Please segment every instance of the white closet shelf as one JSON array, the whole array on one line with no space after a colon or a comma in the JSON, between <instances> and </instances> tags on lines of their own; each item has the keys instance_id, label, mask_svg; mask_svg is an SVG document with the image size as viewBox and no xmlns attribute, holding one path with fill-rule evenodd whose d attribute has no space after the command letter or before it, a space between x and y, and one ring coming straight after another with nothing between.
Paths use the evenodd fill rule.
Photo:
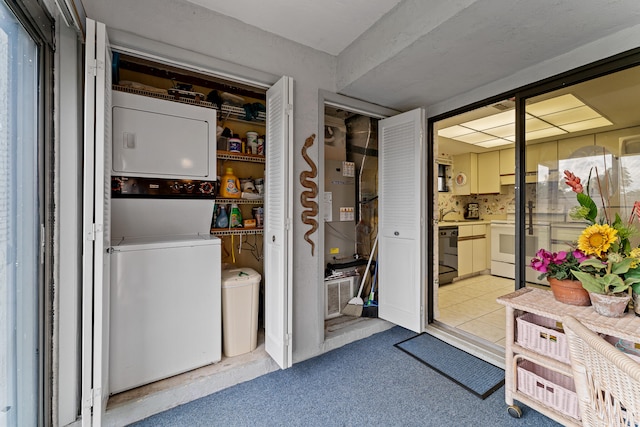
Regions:
<instances>
[{"instance_id":1,"label":"white closet shelf","mask_svg":"<svg viewBox=\"0 0 640 427\"><path fill-rule=\"evenodd\" d=\"M226 228L220 229L222 228L213 228L210 230L210 234L218 236L243 235L263 235L263 228L231 228L233 229Z\"/></svg>"},{"instance_id":2,"label":"white closet shelf","mask_svg":"<svg viewBox=\"0 0 640 427\"><path fill-rule=\"evenodd\" d=\"M215 200L216 204L256 204L260 205L264 204L264 199L252 199L232 198L216 198Z\"/></svg>"},{"instance_id":3,"label":"white closet shelf","mask_svg":"<svg viewBox=\"0 0 640 427\"><path fill-rule=\"evenodd\" d=\"M247 162L260 163L265 163L265 155L249 154L242 154L225 151L218 150L216 156L218 160L230 160Z\"/></svg>"}]
</instances>

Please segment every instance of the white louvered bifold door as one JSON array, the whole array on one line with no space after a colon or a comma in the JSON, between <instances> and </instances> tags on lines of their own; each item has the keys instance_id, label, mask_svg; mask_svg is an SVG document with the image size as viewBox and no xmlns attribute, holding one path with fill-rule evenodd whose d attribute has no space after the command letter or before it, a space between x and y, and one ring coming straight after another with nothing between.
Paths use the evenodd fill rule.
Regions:
<instances>
[{"instance_id":1,"label":"white louvered bifold door","mask_svg":"<svg viewBox=\"0 0 640 427\"><path fill-rule=\"evenodd\" d=\"M81 413L83 426L101 426L109 395L108 380L109 298L110 199L111 125L111 94L112 56L104 24L87 19L85 68L84 157L83 192L82 319L82 392Z\"/></svg>"},{"instance_id":2,"label":"white louvered bifold door","mask_svg":"<svg viewBox=\"0 0 640 427\"><path fill-rule=\"evenodd\" d=\"M418 109L379 121L379 228L378 232L379 292L379 317L416 332L422 332L423 320L425 270L422 265L425 238L424 217L423 170L427 168L424 163L424 110Z\"/></svg>"},{"instance_id":3,"label":"white louvered bifold door","mask_svg":"<svg viewBox=\"0 0 640 427\"><path fill-rule=\"evenodd\" d=\"M267 113L265 199L265 227L264 231L265 251L265 349L282 369L292 366L292 257L289 252L292 245L292 231L291 227L293 180L292 162L293 130L293 79L284 76L271 88L267 91Z\"/></svg>"}]
</instances>

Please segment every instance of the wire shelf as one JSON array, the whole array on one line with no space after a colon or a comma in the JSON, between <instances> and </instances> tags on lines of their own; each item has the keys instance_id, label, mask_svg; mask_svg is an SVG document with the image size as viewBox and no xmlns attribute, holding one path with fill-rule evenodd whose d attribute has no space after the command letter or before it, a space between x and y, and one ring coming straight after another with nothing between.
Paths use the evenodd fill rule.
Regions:
<instances>
[{"instance_id":1,"label":"wire shelf","mask_svg":"<svg viewBox=\"0 0 640 427\"><path fill-rule=\"evenodd\" d=\"M175 102L183 103L211 109L216 109L214 104L199 97L199 96L194 99L186 97L177 96L162 92L156 92L148 90L140 89L119 85L112 85L112 89L119 91ZM246 120L246 114L244 108L227 104L222 104L220 110L221 113L226 119L231 118L235 120L243 121L248 123L263 122L266 120L266 115L263 111L258 113L258 117L254 120Z\"/></svg>"},{"instance_id":2,"label":"wire shelf","mask_svg":"<svg viewBox=\"0 0 640 427\"><path fill-rule=\"evenodd\" d=\"M210 230L210 234L218 236L244 235L263 235L263 228L235 228L231 229L227 228L219 229L221 228L213 228Z\"/></svg>"}]
</instances>

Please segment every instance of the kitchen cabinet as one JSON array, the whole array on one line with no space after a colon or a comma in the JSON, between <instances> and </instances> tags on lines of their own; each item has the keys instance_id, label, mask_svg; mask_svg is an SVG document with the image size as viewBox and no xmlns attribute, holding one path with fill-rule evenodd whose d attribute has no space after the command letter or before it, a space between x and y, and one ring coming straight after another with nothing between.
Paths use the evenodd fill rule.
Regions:
<instances>
[{"instance_id":1,"label":"kitchen cabinet","mask_svg":"<svg viewBox=\"0 0 640 427\"><path fill-rule=\"evenodd\" d=\"M508 148L499 150L499 171L500 175L515 175L515 148Z\"/></svg>"},{"instance_id":2,"label":"kitchen cabinet","mask_svg":"<svg viewBox=\"0 0 640 427\"><path fill-rule=\"evenodd\" d=\"M513 404L516 400L564 425L580 426L578 403L571 367L566 337L562 328L563 316L570 315L595 332L604 336L605 340L612 342L627 343L633 349L635 343L640 343L640 318L631 313L625 314L624 318L612 318L598 315L591 306L573 306L556 301L551 291L533 288L523 288L515 292L499 297L496 301L506 307L505 374L505 401L512 416L519 416L521 409Z\"/></svg>"},{"instance_id":3,"label":"kitchen cabinet","mask_svg":"<svg viewBox=\"0 0 640 427\"><path fill-rule=\"evenodd\" d=\"M499 167L500 181L501 185L515 185L515 171L516 167L515 162L515 148L508 148L499 150Z\"/></svg>"},{"instance_id":4,"label":"kitchen cabinet","mask_svg":"<svg viewBox=\"0 0 640 427\"><path fill-rule=\"evenodd\" d=\"M557 147L558 145L556 140L537 144L527 144L526 149L526 182L537 182L537 175L541 167L550 170L557 170Z\"/></svg>"},{"instance_id":5,"label":"kitchen cabinet","mask_svg":"<svg viewBox=\"0 0 640 427\"><path fill-rule=\"evenodd\" d=\"M495 194L500 193L499 156L499 151L494 151L485 153L467 153L453 156L453 195L459 195L484 194Z\"/></svg>"},{"instance_id":6,"label":"kitchen cabinet","mask_svg":"<svg viewBox=\"0 0 640 427\"><path fill-rule=\"evenodd\" d=\"M591 134L592 135L586 135L559 140L557 146L558 156L557 154L558 160L560 160L571 158L571 157L575 151L584 147L594 146L595 142L595 135Z\"/></svg>"},{"instance_id":7,"label":"kitchen cabinet","mask_svg":"<svg viewBox=\"0 0 640 427\"><path fill-rule=\"evenodd\" d=\"M477 186L478 194L495 194L500 193L500 175L499 171L500 167L500 152L496 150L491 152L481 153L477 155L477 178L478 182Z\"/></svg>"},{"instance_id":8,"label":"kitchen cabinet","mask_svg":"<svg viewBox=\"0 0 640 427\"><path fill-rule=\"evenodd\" d=\"M636 135L640 135L640 127L639 126L606 132L595 133L595 144L606 148L613 154L617 156L624 155L625 153L620 151L620 139L626 137Z\"/></svg>"},{"instance_id":9,"label":"kitchen cabinet","mask_svg":"<svg viewBox=\"0 0 640 427\"><path fill-rule=\"evenodd\" d=\"M487 268L487 251L486 224L474 224L470 225L458 225L458 275L463 276L481 272Z\"/></svg>"},{"instance_id":10,"label":"kitchen cabinet","mask_svg":"<svg viewBox=\"0 0 640 427\"><path fill-rule=\"evenodd\" d=\"M477 153L466 153L453 156L453 165L452 169L453 181L453 195L469 195L478 193L478 185L477 181L478 169Z\"/></svg>"}]
</instances>

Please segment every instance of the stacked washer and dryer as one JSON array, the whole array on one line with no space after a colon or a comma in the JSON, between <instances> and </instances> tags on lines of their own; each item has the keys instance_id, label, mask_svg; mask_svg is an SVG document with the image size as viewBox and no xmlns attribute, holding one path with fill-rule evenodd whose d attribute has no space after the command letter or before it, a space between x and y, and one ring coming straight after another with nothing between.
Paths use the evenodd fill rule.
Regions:
<instances>
[{"instance_id":1,"label":"stacked washer and dryer","mask_svg":"<svg viewBox=\"0 0 640 427\"><path fill-rule=\"evenodd\" d=\"M110 393L117 393L219 361L221 357L221 268L220 239L210 235L216 185L216 110L114 91L112 114L113 127L111 227L112 246L111 267L109 369Z\"/></svg>"}]
</instances>

